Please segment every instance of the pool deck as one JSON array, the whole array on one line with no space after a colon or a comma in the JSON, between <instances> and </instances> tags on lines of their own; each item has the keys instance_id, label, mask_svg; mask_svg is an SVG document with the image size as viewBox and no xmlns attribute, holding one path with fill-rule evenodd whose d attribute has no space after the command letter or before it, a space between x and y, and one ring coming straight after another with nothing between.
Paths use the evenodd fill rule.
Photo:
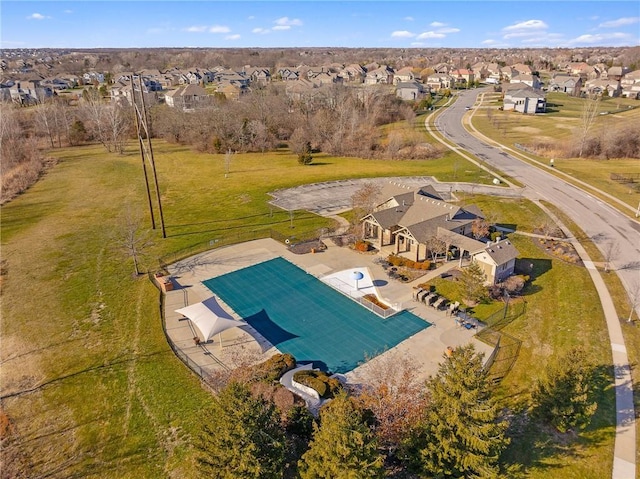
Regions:
<instances>
[{"instance_id":1,"label":"pool deck","mask_svg":"<svg viewBox=\"0 0 640 479\"><path fill-rule=\"evenodd\" d=\"M447 348L472 343L487 358L492 351L489 346L473 338L475 331L458 327L452 317L412 299L413 286L456 266L457 262L451 262L410 283L403 283L389 279L382 267L373 261L380 256L359 253L344 247L338 247L327 241L327 249L321 252L299 255L291 253L286 246L272 239L263 239L221 248L183 260L169 267L174 289L165 294L165 317L167 333L176 346L194 363L204 371L212 372L221 368L233 368L240 364L262 360L278 351L249 325L224 331L221 335L222 346L218 336L207 343L196 345L194 341L195 331L190 321L185 319L174 310L205 300L213 295L202 281L278 257L282 257L320 279L326 276L344 274L345 270L366 268L380 298L388 304L399 304L417 316L431 323L430 327L410 337L395 347L345 375L349 382L366 382L367 371L386 355L396 353L417 365L421 379L435 374ZM222 300L221 304L235 319L241 319ZM371 284L366 280L357 286L368 291ZM348 277L343 279L348 283Z\"/></svg>"}]
</instances>

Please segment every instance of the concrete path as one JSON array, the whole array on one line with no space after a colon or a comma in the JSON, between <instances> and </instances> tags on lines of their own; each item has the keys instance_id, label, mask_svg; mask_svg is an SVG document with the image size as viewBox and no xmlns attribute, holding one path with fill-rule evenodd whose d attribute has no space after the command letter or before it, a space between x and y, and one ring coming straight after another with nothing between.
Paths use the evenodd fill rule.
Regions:
<instances>
[{"instance_id":1,"label":"concrete path","mask_svg":"<svg viewBox=\"0 0 640 479\"><path fill-rule=\"evenodd\" d=\"M634 479L636 472L636 435L635 414L633 398L633 385L630 367L619 318L612 299L601 275L594 265L584 247L571 234L569 230L552 212L539 202L536 202L558 225L567 236L564 241L569 241L575 248L585 265L597 290L603 309L607 326L612 353L614 372L614 381L616 397L616 431L612 479Z\"/></svg>"}]
</instances>

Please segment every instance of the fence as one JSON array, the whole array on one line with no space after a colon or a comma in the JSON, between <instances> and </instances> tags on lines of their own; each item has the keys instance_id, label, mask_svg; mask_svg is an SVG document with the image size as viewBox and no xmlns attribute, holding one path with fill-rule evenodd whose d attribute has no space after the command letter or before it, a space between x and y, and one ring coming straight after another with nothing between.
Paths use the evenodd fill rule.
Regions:
<instances>
[{"instance_id":1,"label":"fence","mask_svg":"<svg viewBox=\"0 0 640 479\"><path fill-rule=\"evenodd\" d=\"M640 182L640 173L610 173L610 179L619 183L626 184L631 183L635 183Z\"/></svg>"},{"instance_id":2,"label":"fence","mask_svg":"<svg viewBox=\"0 0 640 479\"><path fill-rule=\"evenodd\" d=\"M526 313L526 301L518 303L506 304L504 308L484 319L483 322L488 326L477 333L475 337L479 340L494 347L493 351L485 364L485 369L490 380L496 383L500 382L508 373L512 368L518 356L522 341L500 330L515 319Z\"/></svg>"},{"instance_id":3,"label":"fence","mask_svg":"<svg viewBox=\"0 0 640 479\"><path fill-rule=\"evenodd\" d=\"M159 258L159 264L161 268L194 255L198 254L221 247L259 239L271 238L286 244L294 244L318 238L318 231L314 229L305 231L296 231L295 235L286 235L269 228L258 229L246 231L228 232L223 236L213 238L205 242L198 243L187 248L170 253Z\"/></svg>"},{"instance_id":4,"label":"fence","mask_svg":"<svg viewBox=\"0 0 640 479\"><path fill-rule=\"evenodd\" d=\"M367 299L359 293L354 292L352 286L344 282L337 278L328 278L325 283L346 296L355 301L375 314L385 319L397 313L401 310L401 306L397 304L389 307L385 309Z\"/></svg>"}]
</instances>

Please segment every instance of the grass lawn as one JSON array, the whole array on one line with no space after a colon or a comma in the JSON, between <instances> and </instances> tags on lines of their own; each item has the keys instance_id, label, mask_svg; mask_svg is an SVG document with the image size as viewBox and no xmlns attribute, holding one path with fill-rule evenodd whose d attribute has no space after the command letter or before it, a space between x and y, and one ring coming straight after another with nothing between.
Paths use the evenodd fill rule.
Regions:
<instances>
[{"instance_id":1,"label":"grass lawn","mask_svg":"<svg viewBox=\"0 0 640 479\"><path fill-rule=\"evenodd\" d=\"M199 429L200 414L210 395L171 352L162 333L157 292L146 278L134 278L132 261L113 247L114 232L119 230L118 216L128 206L147 214L140 160L132 145L125 156L107 153L99 146L87 146L51 152L61 160L43 179L20 197L2 208L2 251L8 273L2 278L2 407L15 422L20 451L33 463L29 477L197 477L192 441ZM288 232L290 218L287 212L269 211L267 191L305 183L356 177L434 175L443 180L451 179L455 171L446 159L425 161L383 161L337 158L317 154L315 166L301 166L287 152L233 156L229 177L224 178L224 156L195 153L184 147L154 142L168 238L163 240L157 232L144 264L154 266L160 256L217 239L270 228ZM501 395L516 409L523 406L531 383L550 357L572 344L583 344L604 371L610 363L608 344L600 340L605 330L595 291L584 269L550 259L526 238L511 235L519 251L536 265L535 279L529 289L527 314L508 325L508 333L524 341L520 359L500 387ZM554 436L525 423L505 460L524 464L522 470L509 477L541 477L600 478L610 471L612 454L613 392L604 390L595 423L574 442L566 444ZM525 231L536 226L532 206L520 201L496 201L492 209L489 198L477 197L474 202L488 211L495 208L500 219ZM328 226L327 220L308 213L295 212L295 230L302 232ZM455 174L473 181L476 169L465 164ZM593 305L586 316L584 304Z\"/></svg>"},{"instance_id":2,"label":"grass lawn","mask_svg":"<svg viewBox=\"0 0 640 479\"><path fill-rule=\"evenodd\" d=\"M547 97L550 113L542 115L523 115L512 111L504 112L496 109L502 102L495 102L495 95L488 96L472 118L473 125L484 135L501 143L514 148L516 144L530 147L538 143L551 144L562 144L573 140L580 129L582 106L585 100L558 93L549 93ZM558 158L557 151L551 149L543 154L532 154L527 152L527 156L547 166L550 158L554 158L554 162L557 169L606 192L635 208L640 202L640 189L633 189L610 180L610 173L640 173L640 161L636 159L621 159L599 160L572 158L568 159ZM592 130L603 135L610 129L628 125L638 125L640 121L640 102L628 99L610 98L600 102L599 111L613 113L598 116Z\"/></svg>"},{"instance_id":3,"label":"grass lawn","mask_svg":"<svg viewBox=\"0 0 640 479\"><path fill-rule=\"evenodd\" d=\"M132 261L113 246L121 213L129 207L140 212L148 225L144 182L137 151L132 143L125 155L109 154L96 145L51 151L61 161L28 191L2 208L2 253L7 273L2 278L2 408L13 420L19 437L18 450L33 464L28 477L105 477L106 470L111 477L196 477L191 441L199 429L200 412L207 404L209 395L190 371L172 354L162 333L157 292L146 278L134 278ZM356 177L434 175L445 181L454 175L448 159L424 161L380 161L316 156L314 166L301 166L286 152L233 156L228 178L224 178L224 156L197 153L181 146L154 142L167 234L164 241L156 230L153 245L148 251L142 267L156 266L158 257L209 242L272 228L290 233L289 213L269 209L267 192L300 184ZM305 212L294 212L295 234L329 226L331 221ZM457 179L476 180L479 171L471 165L457 171Z\"/></svg>"}]
</instances>

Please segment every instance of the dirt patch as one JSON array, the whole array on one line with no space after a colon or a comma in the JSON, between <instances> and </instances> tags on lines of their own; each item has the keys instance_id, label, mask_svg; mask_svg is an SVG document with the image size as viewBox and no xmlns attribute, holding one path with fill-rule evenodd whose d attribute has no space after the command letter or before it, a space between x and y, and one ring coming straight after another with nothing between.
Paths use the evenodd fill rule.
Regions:
<instances>
[{"instance_id":1,"label":"dirt patch","mask_svg":"<svg viewBox=\"0 0 640 479\"><path fill-rule=\"evenodd\" d=\"M322 241L318 240L312 240L304 242L295 244L289 246L289 251L295 254L301 254L314 253L324 251L327 247Z\"/></svg>"},{"instance_id":2,"label":"dirt patch","mask_svg":"<svg viewBox=\"0 0 640 479\"><path fill-rule=\"evenodd\" d=\"M521 126L519 127L514 127L512 130L526 133L535 134L539 133L541 130L538 128L527 126Z\"/></svg>"}]
</instances>

